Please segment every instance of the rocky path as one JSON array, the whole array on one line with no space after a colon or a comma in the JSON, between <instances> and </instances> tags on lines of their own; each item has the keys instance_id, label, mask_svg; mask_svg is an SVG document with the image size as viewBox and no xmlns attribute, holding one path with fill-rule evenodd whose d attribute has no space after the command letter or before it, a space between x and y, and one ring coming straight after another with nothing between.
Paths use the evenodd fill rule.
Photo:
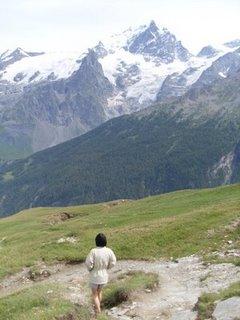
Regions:
<instances>
[{"instance_id":1,"label":"rocky path","mask_svg":"<svg viewBox=\"0 0 240 320\"><path fill-rule=\"evenodd\" d=\"M189 257L180 259L176 262L168 262L158 261L154 262L142 261L119 261L117 265L111 272L111 276L114 280L119 274L132 270L141 270L145 272L154 272L158 274L160 282L159 288L152 292L144 292L134 294L132 301L111 309L108 314L114 319L127 320L132 319L151 320L156 319L167 320L196 320L196 314L192 310L202 292L213 292L227 287L232 283L240 280L240 267L229 264L204 265L198 257ZM60 283L67 286L67 298L76 303L87 303L89 291L87 288L88 275L84 265L59 265L50 268L51 275L47 278L40 280L44 283ZM4 296L35 284L36 283L28 279L28 274L29 270L25 269L20 273L5 279L0 283L0 297Z\"/></svg>"},{"instance_id":2,"label":"rocky path","mask_svg":"<svg viewBox=\"0 0 240 320\"><path fill-rule=\"evenodd\" d=\"M122 269L141 270L149 272L154 272L159 275L160 285L158 289L154 292L135 295L133 303L123 305L119 308L114 308L109 312L114 318L123 320L134 319L154 319L189 320L196 320L196 313L192 311L200 295L204 292L213 292L227 287L232 283L240 280L240 267L236 267L230 264L205 265L196 257L188 257L179 260L178 262L127 262L121 262L118 266Z\"/></svg>"}]
</instances>

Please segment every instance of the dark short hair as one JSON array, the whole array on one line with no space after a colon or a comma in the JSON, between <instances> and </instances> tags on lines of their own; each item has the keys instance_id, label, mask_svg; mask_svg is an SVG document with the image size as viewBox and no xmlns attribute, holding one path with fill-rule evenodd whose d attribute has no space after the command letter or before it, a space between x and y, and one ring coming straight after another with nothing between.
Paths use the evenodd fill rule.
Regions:
<instances>
[{"instance_id":1,"label":"dark short hair","mask_svg":"<svg viewBox=\"0 0 240 320\"><path fill-rule=\"evenodd\" d=\"M96 237L95 240L97 248L98 247L103 247L107 245L107 241L106 237L103 233L99 233Z\"/></svg>"}]
</instances>

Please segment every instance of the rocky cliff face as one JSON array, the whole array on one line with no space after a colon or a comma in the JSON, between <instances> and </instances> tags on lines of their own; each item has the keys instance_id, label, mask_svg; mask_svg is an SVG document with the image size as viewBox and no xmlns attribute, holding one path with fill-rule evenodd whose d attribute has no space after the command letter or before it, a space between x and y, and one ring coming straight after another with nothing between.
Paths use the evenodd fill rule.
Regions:
<instances>
[{"instance_id":1,"label":"rocky cliff face","mask_svg":"<svg viewBox=\"0 0 240 320\"><path fill-rule=\"evenodd\" d=\"M240 68L240 52L238 48L237 50L228 53L211 62L208 67L204 68L200 67L191 67L185 70L181 73L176 72L168 76L164 81L157 95L156 99L161 102L167 99L171 98L175 98L183 95L191 88L201 88L206 87L210 85L214 82L220 79L229 77L234 75ZM214 52L212 50L208 51L208 48L203 48L201 51L201 55L206 54L207 58L206 62L209 58L211 59L216 56L216 52L212 55L209 56L210 52Z\"/></svg>"},{"instance_id":2,"label":"rocky cliff face","mask_svg":"<svg viewBox=\"0 0 240 320\"><path fill-rule=\"evenodd\" d=\"M170 63L177 59L181 61L188 61L191 56L188 50L184 47L180 41L177 41L176 37L172 34L165 28L159 29L154 21L152 21L149 26L149 27L144 29L136 35L129 39L125 48L127 50L132 53L148 55L152 57L157 57L161 61L165 63Z\"/></svg>"},{"instance_id":3,"label":"rocky cliff face","mask_svg":"<svg viewBox=\"0 0 240 320\"><path fill-rule=\"evenodd\" d=\"M54 81L41 83L25 88L22 95L18 96L9 103L0 114L1 131L0 132L1 143L5 143L13 147L24 147L31 151L37 151L59 143L71 138L79 135L95 127L107 119L104 109L107 99L111 95L113 88L108 79L104 76L102 68L98 61L94 51L90 51L82 60L80 68L67 79L62 79Z\"/></svg>"},{"instance_id":4,"label":"rocky cliff face","mask_svg":"<svg viewBox=\"0 0 240 320\"><path fill-rule=\"evenodd\" d=\"M209 45L210 46L206 46L202 48L200 52L199 52L197 56L200 57L212 58L213 57L219 53L219 51L214 48L213 47Z\"/></svg>"},{"instance_id":5,"label":"rocky cliff face","mask_svg":"<svg viewBox=\"0 0 240 320\"><path fill-rule=\"evenodd\" d=\"M228 53L213 62L211 66L205 70L203 72L199 78L193 86L199 86L201 87L210 85L212 83L217 80L222 78L226 78L233 75L240 70L240 49L238 49L233 52Z\"/></svg>"}]
</instances>

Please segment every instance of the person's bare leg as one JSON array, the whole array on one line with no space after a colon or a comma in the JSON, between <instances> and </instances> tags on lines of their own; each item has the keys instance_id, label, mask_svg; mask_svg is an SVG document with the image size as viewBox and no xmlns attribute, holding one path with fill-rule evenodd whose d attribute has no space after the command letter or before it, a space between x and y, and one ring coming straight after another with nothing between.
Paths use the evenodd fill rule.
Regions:
<instances>
[{"instance_id":1,"label":"person's bare leg","mask_svg":"<svg viewBox=\"0 0 240 320\"><path fill-rule=\"evenodd\" d=\"M102 297L102 289L100 286L98 289L98 296L100 304L101 307Z\"/></svg>"},{"instance_id":2,"label":"person's bare leg","mask_svg":"<svg viewBox=\"0 0 240 320\"><path fill-rule=\"evenodd\" d=\"M101 309L100 302L98 294L98 289L94 289L96 288L92 289L92 296L94 304L96 314L97 314L101 313Z\"/></svg>"}]
</instances>

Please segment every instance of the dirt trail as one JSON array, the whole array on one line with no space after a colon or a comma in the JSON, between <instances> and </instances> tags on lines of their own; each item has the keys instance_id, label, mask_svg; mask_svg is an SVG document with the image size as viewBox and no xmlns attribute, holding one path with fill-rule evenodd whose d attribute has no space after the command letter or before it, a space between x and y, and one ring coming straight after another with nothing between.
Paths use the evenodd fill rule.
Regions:
<instances>
[{"instance_id":1,"label":"dirt trail","mask_svg":"<svg viewBox=\"0 0 240 320\"><path fill-rule=\"evenodd\" d=\"M151 320L156 319L167 320L196 320L196 315L192 310L202 292L213 292L227 287L232 283L240 280L240 268L230 264L204 265L198 257L190 256L192 257L183 258L176 262L168 262L158 261L154 262L140 261L119 261L116 267L112 270L111 275L113 279L121 273L131 270L141 270L147 272L154 272L159 275L160 285L158 289L152 292L147 292L139 293L134 295L132 301L124 304L119 307L112 308L109 312L110 316L115 319L126 320L132 319ZM60 283L66 285L68 289L67 298L76 303L85 303L88 299L88 293L87 286L88 276L84 265L57 265L51 268L51 276L41 281L47 283ZM35 284L36 282L31 281L26 278L28 270L27 268L20 273L5 279L0 284L0 297L4 296Z\"/></svg>"},{"instance_id":2,"label":"dirt trail","mask_svg":"<svg viewBox=\"0 0 240 320\"><path fill-rule=\"evenodd\" d=\"M202 292L213 292L227 287L232 283L240 280L240 268L230 264L204 265L198 257L188 257L179 260L177 263L173 262L122 262L118 265L123 269L140 270L158 273L160 281L160 286L156 291L149 293L143 293L135 296L132 303L123 305L119 308L114 308L110 313L114 318L124 320L133 319L146 319L150 320L157 319L166 320L164 319L179 320L196 320L196 313L192 310Z\"/></svg>"}]
</instances>

